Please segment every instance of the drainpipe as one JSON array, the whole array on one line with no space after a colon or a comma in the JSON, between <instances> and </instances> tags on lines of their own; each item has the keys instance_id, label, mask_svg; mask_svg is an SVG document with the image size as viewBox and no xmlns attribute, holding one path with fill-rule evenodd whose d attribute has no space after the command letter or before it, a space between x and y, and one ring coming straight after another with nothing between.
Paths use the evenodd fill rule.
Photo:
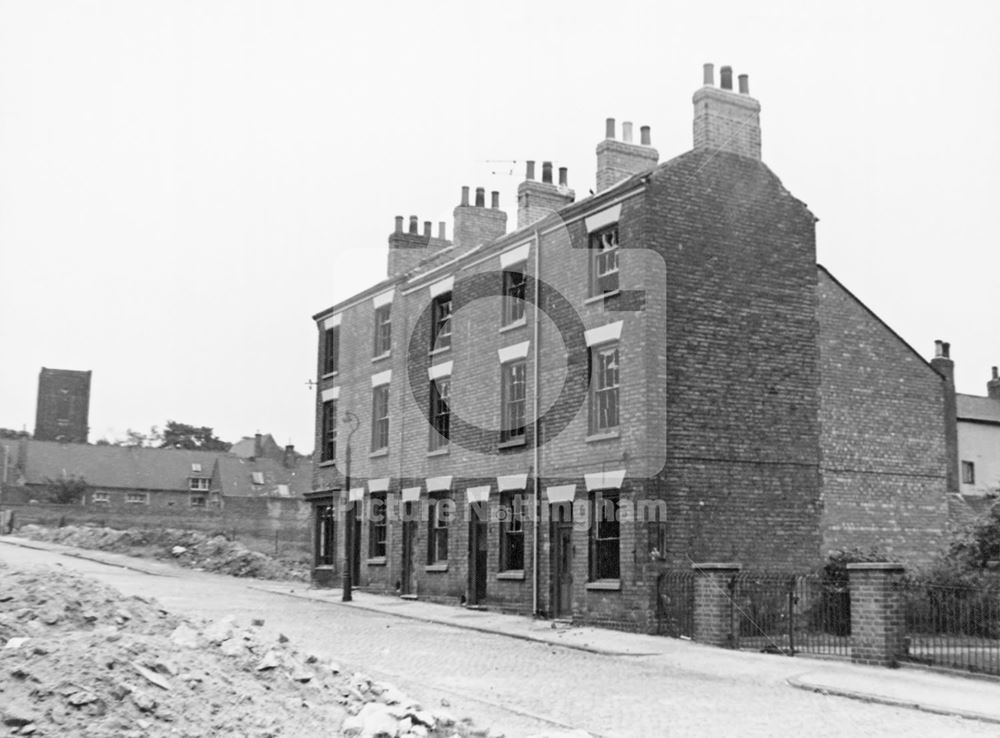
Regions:
<instances>
[{"instance_id":1,"label":"drainpipe","mask_svg":"<svg viewBox=\"0 0 1000 738\"><path fill-rule=\"evenodd\" d=\"M534 270L535 276L533 334L533 348L534 428L533 461L534 476L533 491L533 548L532 597L533 613L536 617L539 613L539 556L540 552L539 535L540 502L539 491L541 478L539 433L540 429L540 387L539 383L540 371L540 298L541 284L540 235L537 227L534 231Z\"/></svg>"}]
</instances>

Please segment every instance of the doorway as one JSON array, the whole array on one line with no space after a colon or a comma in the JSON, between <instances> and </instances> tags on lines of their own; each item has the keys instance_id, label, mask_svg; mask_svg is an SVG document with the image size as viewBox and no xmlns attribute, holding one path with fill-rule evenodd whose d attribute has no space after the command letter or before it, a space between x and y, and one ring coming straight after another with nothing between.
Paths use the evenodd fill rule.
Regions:
<instances>
[{"instance_id":1,"label":"doorway","mask_svg":"<svg viewBox=\"0 0 1000 738\"><path fill-rule=\"evenodd\" d=\"M413 584L414 551L417 526L417 521L414 512L415 506L413 502L405 502L403 506L402 541L402 558L400 592L404 596L413 594Z\"/></svg>"},{"instance_id":2,"label":"doorway","mask_svg":"<svg viewBox=\"0 0 1000 738\"><path fill-rule=\"evenodd\" d=\"M552 571L552 598L554 618L567 618L572 616L572 584L573 542L572 503L552 503L550 531Z\"/></svg>"},{"instance_id":3,"label":"doorway","mask_svg":"<svg viewBox=\"0 0 1000 738\"><path fill-rule=\"evenodd\" d=\"M469 509L469 605L485 605L487 593L488 541L488 521L485 506L472 504Z\"/></svg>"}]
</instances>

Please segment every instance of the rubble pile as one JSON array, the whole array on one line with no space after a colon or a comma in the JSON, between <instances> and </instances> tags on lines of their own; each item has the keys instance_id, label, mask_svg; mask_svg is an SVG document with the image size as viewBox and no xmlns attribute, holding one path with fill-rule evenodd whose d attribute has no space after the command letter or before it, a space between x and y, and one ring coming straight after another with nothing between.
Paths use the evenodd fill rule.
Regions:
<instances>
[{"instance_id":1,"label":"rubble pile","mask_svg":"<svg viewBox=\"0 0 1000 738\"><path fill-rule=\"evenodd\" d=\"M95 738L159 736L360 736L370 738L496 738L500 735L457 718L441 709L424 708L389 683L373 680L360 673L341 674L339 665L295 651L284 637L266 638L261 619L242 624L232 618L199 623L170 614L152 600L124 596L88 578L50 569L16 570L0 566L0 734L24 736L88 735Z\"/></svg>"},{"instance_id":2,"label":"rubble pile","mask_svg":"<svg viewBox=\"0 0 1000 738\"><path fill-rule=\"evenodd\" d=\"M222 534L208 534L196 531L168 529L132 529L121 530L101 527L69 526L50 528L31 524L22 526L17 531L18 536L77 547L171 560L190 568L242 577L308 581L309 569L305 564L275 558L249 549L240 542L230 540Z\"/></svg>"}]
</instances>

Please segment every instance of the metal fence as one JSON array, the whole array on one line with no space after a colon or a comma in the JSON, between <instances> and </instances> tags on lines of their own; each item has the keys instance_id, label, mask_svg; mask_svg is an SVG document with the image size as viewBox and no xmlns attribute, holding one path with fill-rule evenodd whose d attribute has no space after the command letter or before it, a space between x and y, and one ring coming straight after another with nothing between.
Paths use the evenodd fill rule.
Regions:
<instances>
[{"instance_id":1,"label":"metal fence","mask_svg":"<svg viewBox=\"0 0 1000 738\"><path fill-rule=\"evenodd\" d=\"M903 659L922 664L960 669L978 673L1000 675L1000 583L995 582L977 586L951 586L919 581L911 581L906 584L906 640Z\"/></svg>"},{"instance_id":2,"label":"metal fence","mask_svg":"<svg viewBox=\"0 0 1000 738\"><path fill-rule=\"evenodd\" d=\"M694 575L692 571L662 571L657 579L656 633L673 637L694 638Z\"/></svg>"}]
</instances>

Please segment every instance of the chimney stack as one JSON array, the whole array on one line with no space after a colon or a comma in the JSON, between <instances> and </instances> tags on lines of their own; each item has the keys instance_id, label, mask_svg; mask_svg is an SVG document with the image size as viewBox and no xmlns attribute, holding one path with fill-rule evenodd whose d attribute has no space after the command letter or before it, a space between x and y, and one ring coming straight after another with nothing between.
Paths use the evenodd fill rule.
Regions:
<instances>
[{"instance_id":1,"label":"chimney stack","mask_svg":"<svg viewBox=\"0 0 1000 738\"><path fill-rule=\"evenodd\" d=\"M651 139L649 126L640 126L640 144L633 143L633 122L624 122L622 126L622 141L615 140L615 119L609 117L606 122L606 138L598 144L596 151L597 157L597 193L602 191L633 175L644 172L657 166L659 157L658 153L650 144Z\"/></svg>"},{"instance_id":2,"label":"chimney stack","mask_svg":"<svg viewBox=\"0 0 1000 738\"><path fill-rule=\"evenodd\" d=\"M994 400L1000 401L1000 375L998 375L998 366L992 366L992 377L987 384L987 391L988 397Z\"/></svg>"},{"instance_id":3,"label":"chimney stack","mask_svg":"<svg viewBox=\"0 0 1000 738\"><path fill-rule=\"evenodd\" d=\"M559 168L559 185L553 184L553 163L545 160L542 165L542 181L534 181L534 162L529 160L526 179L519 184L517 192L518 205L517 228L520 229L542 220L551 213L557 211L575 200L575 194L567 185L568 176L566 167Z\"/></svg>"},{"instance_id":4,"label":"chimney stack","mask_svg":"<svg viewBox=\"0 0 1000 738\"><path fill-rule=\"evenodd\" d=\"M722 66L720 73L720 89L714 86L713 64L704 64L704 86L695 92L693 97L694 113L693 128L694 150L724 151L760 160L761 154L760 103L749 95L749 77L745 74L739 75L739 93L732 90L732 67Z\"/></svg>"},{"instance_id":5,"label":"chimney stack","mask_svg":"<svg viewBox=\"0 0 1000 738\"><path fill-rule=\"evenodd\" d=\"M387 277L399 277L408 272L443 248L451 245L445 238L444 223L439 223L439 238L433 238L431 221L424 221L422 234L418 229L419 219L415 215L410 217L408 229L404 230L404 216L396 216L394 228L388 239L389 249L387 263Z\"/></svg>"},{"instance_id":6,"label":"chimney stack","mask_svg":"<svg viewBox=\"0 0 1000 738\"><path fill-rule=\"evenodd\" d=\"M945 447L947 463L946 485L948 492L959 493L959 469L957 429L957 404L954 380L954 363L950 356L950 344L941 340L935 340L935 356L930 362L933 368L944 377L943 388L943 412Z\"/></svg>"},{"instance_id":7,"label":"chimney stack","mask_svg":"<svg viewBox=\"0 0 1000 738\"><path fill-rule=\"evenodd\" d=\"M424 237L429 241L432 235L432 221L424 221Z\"/></svg>"},{"instance_id":8,"label":"chimney stack","mask_svg":"<svg viewBox=\"0 0 1000 738\"><path fill-rule=\"evenodd\" d=\"M418 234L418 224L419 220L417 215L411 215L409 221L409 234Z\"/></svg>"},{"instance_id":9,"label":"chimney stack","mask_svg":"<svg viewBox=\"0 0 1000 738\"><path fill-rule=\"evenodd\" d=\"M294 446L290 444L285 446L283 457L283 466L286 468L291 469L295 467L296 457Z\"/></svg>"},{"instance_id":10,"label":"chimney stack","mask_svg":"<svg viewBox=\"0 0 1000 738\"><path fill-rule=\"evenodd\" d=\"M486 207L484 187L477 187L475 191L475 206L468 205L468 187L462 187L462 203L454 209L454 231L453 235L455 248L452 256L458 256L482 244L490 242L505 235L507 214L499 208L499 194L494 192L493 201L497 207L490 208Z\"/></svg>"}]
</instances>

